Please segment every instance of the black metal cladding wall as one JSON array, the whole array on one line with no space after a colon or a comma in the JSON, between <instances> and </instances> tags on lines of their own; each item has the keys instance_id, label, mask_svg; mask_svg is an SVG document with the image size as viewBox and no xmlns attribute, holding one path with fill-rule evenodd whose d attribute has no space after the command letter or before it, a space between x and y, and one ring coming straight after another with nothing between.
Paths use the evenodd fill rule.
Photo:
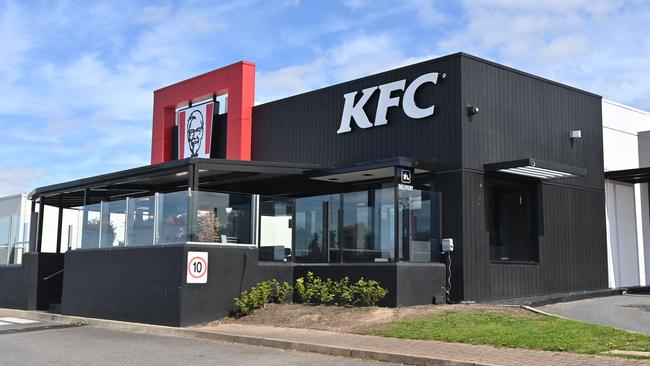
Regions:
<instances>
[{"instance_id":1,"label":"black metal cladding wall","mask_svg":"<svg viewBox=\"0 0 650 366\"><path fill-rule=\"evenodd\" d=\"M464 168L482 170L484 164L528 158L535 158L585 168L588 173L588 177L561 180L562 184L604 190L602 139L601 97L548 81L465 55L462 59L462 104L479 106L481 112L470 118L464 112L462 126L462 159ZM582 130L582 137L572 145L569 136L571 130Z\"/></svg>"},{"instance_id":2,"label":"black metal cladding wall","mask_svg":"<svg viewBox=\"0 0 650 366\"><path fill-rule=\"evenodd\" d=\"M403 156L438 161L441 169L460 167L461 127L459 122L461 109L460 94L460 59L457 54L438 59L371 76L258 106L253 108L252 160L312 163L330 166ZM416 103L423 107L435 104L436 108L433 116L413 121L405 115L401 107L388 109L388 124L367 129L361 129L352 124L352 132L337 135L344 104L344 94L358 90L357 101L360 97L362 89L404 79L408 86L416 77L429 72L447 73L445 79L440 78L437 86L429 83L423 85L416 95ZM374 121L379 92L375 91L365 108L370 121ZM394 92L394 96L401 96L402 92Z\"/></svg>"},{"instance_id":3,"label":"black metal cladding wall","mask_svg":"<svg viewBox=\"0 0 650 366\"><path fill-rule=\"evenodd\" d=\"M253 112L253 160L315 163L327 166L368 161L397 156L436 161L438 168L433 180L435 190L442 193L443 237L454 237L456 248L452 270L452 293L455 299L480 300L607 287L601 111L601 97L463 54L449 56L254 107ZM567 179L542 185L544 232L539 240L540 260L536 265L494 264L490 262L482 189L484 164L524 158L533 158L586 168L588 177ZM435 116L419 120L411 120L398 108L389 108L388 125L362 130L353 126L353 132L337 135L346 93L406 78L408 85L415 77L428 72L444 72L448 76L437 85L421 91L418 102L422 107L432 102L437 106ZM378 92L367 104L367 114L373 122ZM577 129L582 130L582 138L571 145L568 132ZM470 119L465 112L468 104L478 106L481 111Z\"/></svg>"},{"instance_id":4,"label":"black metal cladding wall","mask_svg":"<svg viewBox=\"0 0 650 366\"><path fill-rule=\"evenodd\" d=\"M464 299L469 300L483 300L582 290L607 288L607 263L604 200L604 195L600 191L574 188L551 184L541 184L541 193L543 204L543 234L539 236L539 264L492 263L490 259L489 246L489 233L487 229L484 190L484 174L465 172L463 176L463 257Z\"/></svg>"},{"instance_id":5,"label":"black metal cladding wall","mask_svg":"<svg viewBox=\"0 0 650 366\"><path fill-rule=\"evenodd\" d=\"M463 148L463 234L461 239L465 300L479 300L524 296L557 292L603 288L607 288L607 274L601 112L601 97L563 86L470 57L462 57L462 103L478 106L481 112L470 119L465 113L462 124ZM489 238L485 214L483 164L529 157L586 168L589 176L551 181L542 184L543 229L539 239L539 264L509 264L491 263L489 255ZM569 130L582 130L582 138L571 145Z\"/></svg>"}]
</instances>

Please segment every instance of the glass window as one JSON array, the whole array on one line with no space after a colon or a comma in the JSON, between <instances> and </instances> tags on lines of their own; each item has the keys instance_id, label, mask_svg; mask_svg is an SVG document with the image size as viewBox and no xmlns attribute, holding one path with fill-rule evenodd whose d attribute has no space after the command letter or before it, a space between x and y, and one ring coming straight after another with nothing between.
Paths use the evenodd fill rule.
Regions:
<instances>
[{"instance_id":1,"label":"glass window","mask_svg":"<svg viewBox=\"0 0 650 366\"><path fill-rule=\"evenodd\" d=\"M155 196L146 196L148 197L131 198L128 200L127 215L127 246L135 246L152 245L154 237L154 223L155 201Z\"/></svg>"},{"instance_id":2,"label":"glass window","mask_svg":"<svg viewBox=\"0 0 650 366\"><path fill-rule=\"evenodd\" d=\"M29 223L25 222L21 223L18 215L12 217L12 228L11 237L12 243L10 247L9 260L9 264L22 264L22 257L24 253L28 251L29 247Z\"/></svg>"},{"instance_id":3,"label":"glass window","mask_svg":"<svg viewBox=\"0 0 650 366\"><path fill-rule=\"evenodd\" d=\"M286 261L291 260L292 236L292 225L293 199L278 197L260 197L260 214L259 229L260 233L259 244L259 259L262 261Z\"/></svg>"},{"instance_id":4,"label":"glass window","mask_svg":"<svg viewBox=\"0 0 650 366\"><path fill-rule=\"evenodd\" d=\"M61 249L63 253L69 249L76 249L78 246L78 237L77 233L79 226L79 220L82 210L78 208L73 208L67 209L67 208L63 210L62 230L61 243ZM26 229L24 229L25 233L24 237L28 240L29 224L25 223ZM124 227L126 218L124 214Z\"/></svg>"},{"instance_id":5,"label":"glass window","mask_svg":"<svg viewBox=\"0 0 650 366\"><path fill-rule=\"evenodd\" d=\"M329 211L328 229L329 235L329 256L328 261L335 263L341 262L341 250L339 232L339 224L342 217L341 206L341 194L330 195L329 207L328 205Z\"/></svg>"},{"instance_id":6,"label":"glass window","mask_svg":"<svg viewBox=\"0 0 650 366\"><path fill-rule=\"evenodd\" d=\"M85 206L82 221L81 248L98 248L99 246L100 227L101 217L101 204L99 203Z\"/></svg>"},{"instance_id":7,"label":"glass window","mask_svg":"<svg viewBox=\"0 0 650 366\"><path fill-rule=\"evenodd\" d=\"M486 184L487 196L487 220L489 232L490 259L496 261L538 262L537 228L537 213L536 184L525 181L513 181L493 179L488 179Z\"/></svg>"},{"instance_id":8,"label":"glass window","mask_svg":"<svg viewBox=\"0 0 650 366\"><path fill-rule=\"evenodd\" d=\"M125 238L126 214L125 216L126 203L125 199L120 201L103 202L102 206L101 221L101 228L100 247L125 246Z\"/></svg>"},{"instance_id":9,"label":"glass window","mask_svg":"<svg viewBox=\"0 0 650 366\"><path fill-rule=\"evenodd\" d=\"M295 235L296 239L295 248L295 262L328 262L328 246L335 248L334 262L340 261L338 254L338 215L340 195L323 195L325 196L307 197L296 199L296 216Z\"/></svg>"},{"instance_id":10,"label":"glass window","mask_svg":"<svg viewBox=\"0 0 650 366\"><path fill-rule=\"evenodd\" d=\"M9 249L10 251L9 245L10 239L11 221L10 217L0 217L0 265L5 265L9 263Z\"/></svg>"},{"instance_id":11,"label":"glass window","mask_svg":"<svg viewBox=\"0 0 650 366\"><path fill-rule=\"evenodd\" d=\"M394 261L395 257L395 192L393 187L374 190L348 193L343 194L343 212L342 249L344 262L377 262Z\"/></svg>"},{"instance_id":12,"label":"glass window","mask_svg":"<svg viewBox=\"0 0 650 366\"><path fill-rule=\"evenodd\" d=\"M179 244L186 243L188 239L188 228L187 220L189 191L180 191L171 193L159 194L158 213L157 217L158 223L157 227L156 242L157 245L164 244Z\"/></svg>"},{"instance_id":13,"label":"glass window","mask_svg":"<svg viewBox=\"0 0 650 366\"><path fill-rule=\"evenodd\" d=\"M251 244L251 212L252 196L212 192L194 191L196 212L195 237L198 242L229 244Z\"/></svg>"}]
</instances>

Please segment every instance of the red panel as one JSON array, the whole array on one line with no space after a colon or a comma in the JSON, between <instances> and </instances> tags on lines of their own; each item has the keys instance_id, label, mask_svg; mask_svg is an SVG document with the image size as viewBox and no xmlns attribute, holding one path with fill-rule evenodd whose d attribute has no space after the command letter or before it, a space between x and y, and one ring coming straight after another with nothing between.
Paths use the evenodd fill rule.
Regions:
<instances>
[{"instance_id":1,"label":"red panel","mask_svg":"<svg viewBox=\"0 0 650 366\"><path fill-rule=\"evenodd\" d=\"M233 160L251 160L251 126L252 108L254 100L255 64L248 62L239 62L163 88L154 92L154 101L151 163L153 164L171 160L171 132L175 119L175 109L179 104L183 104L191 100L216 94L228 94L228 116L227 121L228 127L226 153L226 158ZM179 140L183 136L179 131ZM182 156L180 150L178 156Z\"/></svg>"},{"instance_id":2,"label":"red panel","mask_svg":"<svg viewBox=\"0 0 650 366\"><path fill-rule=\"evenodd\" d=\"M212 134L213 114L213 104L211 103L207 105L206 106L206 136L205 153L208 154L210 153L211 141Z\"/></svg>"},{"instance_id":3,"label":"red panel","mask_svg":"<svg viewBox=\"0 0 650 366\"><path fill-rule=\"evenodd\" d=\"M184 148L186 132L185 130L186 128L186 112L182 110L179 114L179 127L178 134L179 144L179 148L178 155L179 159L183 159L184 157Z\"/></svg>"}]
</instances>

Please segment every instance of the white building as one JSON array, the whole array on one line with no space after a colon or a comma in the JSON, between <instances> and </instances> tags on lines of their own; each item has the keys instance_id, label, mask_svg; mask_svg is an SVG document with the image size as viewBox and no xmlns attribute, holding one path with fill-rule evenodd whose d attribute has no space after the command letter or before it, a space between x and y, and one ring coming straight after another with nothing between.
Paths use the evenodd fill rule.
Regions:
<instances>
[{"instance_id":1,"label":"white building","mask_svg":"<svg viewBox=\"0 0 650 366\"><path fill-rule=\"evenodd\" d=\"M612 288L638 286L644 286L650 282L650 222L648 185L647 181L650 176L650 169L644 170L650 166L650 113L610 101L602 100L604 168L606 177L605 184L606 204L609 286Z\"/></svg>"}]
</instances>

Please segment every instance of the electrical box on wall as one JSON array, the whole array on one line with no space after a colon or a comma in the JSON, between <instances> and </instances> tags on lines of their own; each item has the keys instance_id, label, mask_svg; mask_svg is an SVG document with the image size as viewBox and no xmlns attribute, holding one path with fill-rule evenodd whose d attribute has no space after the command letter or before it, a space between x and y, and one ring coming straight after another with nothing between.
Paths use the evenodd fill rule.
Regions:
<instances>
[{"instance_id":1,"label":"electrical box on wall","mask_svg":"<svg viewBox=\"0 0 650 366\"><path fill-rule=\"evenodd\" d=\"M444 239L442 239L442 251L446 253L453 252L454 248L453 238L446 238Z\"/></svg>"}]
</instances>

